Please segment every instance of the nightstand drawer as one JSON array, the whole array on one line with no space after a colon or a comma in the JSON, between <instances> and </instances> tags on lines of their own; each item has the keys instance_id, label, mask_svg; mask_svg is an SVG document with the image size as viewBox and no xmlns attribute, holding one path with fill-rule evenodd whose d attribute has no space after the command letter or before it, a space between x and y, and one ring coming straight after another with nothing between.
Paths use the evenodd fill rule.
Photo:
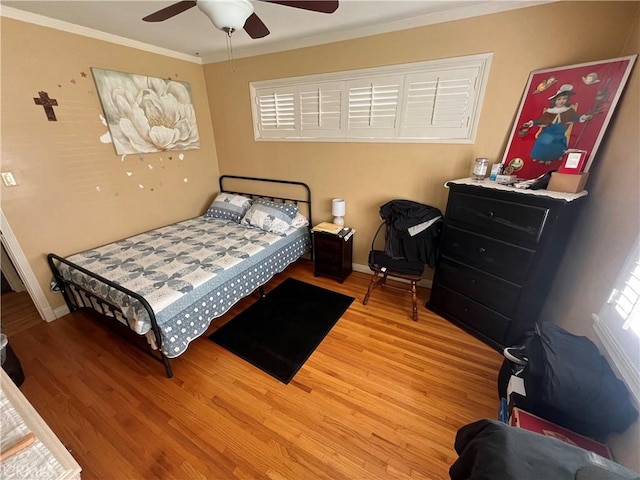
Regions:
<instances>
[{"instance_id":1,"label":"nightstand drawer","mask_svg":"<svg viewBox=\"0 0 640 480\"><path fill-rule=\"evenodd\" d=\"M549 209L538 206L522 204L477 196L451 192L447 209L447 218L451 221L459 222L467 225L472 230L487 234L504 241L523 245L534 246L539 241L549 213Z\"/></svg>"},{"instance_id":2,"label":"nightstand drawer","mask_svg":"<svg viewBox=\"0 0 640 480\"><path fill-rule=\"evenodd\" d=\"M341 264L316 263L315 268L315 272L314 270L315 275L322 275L330 277L341 277L344 273Z\"/></svg>"},{"instance_id":3,"label":"nightstand drawer","mask_svg":"<svg viewBox=\"0 0 640 480\"><path fill-rule=\"evenodd\" d=\"M530 250L450 226L445 224L440 244L442 255L449 257L489 273L521 285L528 278L529 272L535 252Z\"/></svg>"},{"instance_id":4,"label":"nightstand drawer","mask_svg":"<svg viewBox=\"0 0 640 480\"><path fill-rule=\"evenodd\" d=\"M342 256L339 251L335 252L328 251L320 249L317 249L316 252L316 258L315 256L317 262L322 263L341 264L342 260Z\"/></svg>"},{"instance_id":5,"label":"nightstand drawer","mask_svg":"<svg viewBox=\"0 0 640 480\"><path fill-rule=\"evenodd\" d=\"M517 306L521 290L520 286L462 264L443 256L437 270L438 282L508 317L514 314Z\"/></svg>"},{"instance_id":6,"label":"nightstand drawer","mask_svg":"<svg viewBox=\"0 0 640 480\"><path fill-rule=\"evenodd\" d=\"M345 242L341 239L334 235L328 235L320 233L314 233L314 245L316 252L320 251L325 252L335 252L339 254L341 252L343 245L340 244Z\"/></svg>"}]
</instances>

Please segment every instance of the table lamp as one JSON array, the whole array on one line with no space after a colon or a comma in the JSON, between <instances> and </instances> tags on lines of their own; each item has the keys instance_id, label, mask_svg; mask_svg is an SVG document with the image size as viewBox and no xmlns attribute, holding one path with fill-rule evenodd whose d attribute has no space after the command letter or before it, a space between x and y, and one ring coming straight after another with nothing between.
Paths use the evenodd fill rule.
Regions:
<instances>
[{"instance_id":1,"label":"table lamp","mask_svg":"<svg viewBox=\"0 0 640 480\"><path fill-rule=\"evenodd\" d=\"M343 217L345 214L346 209L345 200L340 198L336 198L332 200L332 213L334 216L333 223L340 226L344 226L344 221Z\"/></svg>"}]
</instances>

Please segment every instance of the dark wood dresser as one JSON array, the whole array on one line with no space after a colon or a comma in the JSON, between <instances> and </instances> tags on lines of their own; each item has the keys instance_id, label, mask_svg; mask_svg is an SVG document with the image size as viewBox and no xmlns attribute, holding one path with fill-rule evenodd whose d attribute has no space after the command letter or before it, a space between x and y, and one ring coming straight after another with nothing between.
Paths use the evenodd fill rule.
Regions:
<instances>
[{"instance_id":1,"label":"dark wood dresser","mask_svg":"<svg viewBox=\"0 0 640 480\"><path fill-rule=\"evenodd\" d=\"M478 182L465 179L446 183L450 190L431 295L426 307L500 351L506 346L517 344L539 319L539 315L565 251L566 244L576 216L586 192L579 194L523 190L497 185L488 181Z\"/></svg>"}]
</instances>

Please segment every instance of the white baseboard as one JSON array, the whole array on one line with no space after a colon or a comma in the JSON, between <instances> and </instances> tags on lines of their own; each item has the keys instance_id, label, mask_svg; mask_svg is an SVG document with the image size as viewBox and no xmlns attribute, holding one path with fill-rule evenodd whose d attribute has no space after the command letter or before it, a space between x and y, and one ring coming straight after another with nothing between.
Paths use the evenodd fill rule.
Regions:
<instances>
[{"instance_id":1,"label":"white baseboard","mask_svg":"<svg viewBox=\"0 0 640 480\"><path fill-rule=\"evenodd\" d=\"M53 310L56 319L60 318L70 313L70 311L67 305L63 305Z\"/></svg>"}]
</instances>

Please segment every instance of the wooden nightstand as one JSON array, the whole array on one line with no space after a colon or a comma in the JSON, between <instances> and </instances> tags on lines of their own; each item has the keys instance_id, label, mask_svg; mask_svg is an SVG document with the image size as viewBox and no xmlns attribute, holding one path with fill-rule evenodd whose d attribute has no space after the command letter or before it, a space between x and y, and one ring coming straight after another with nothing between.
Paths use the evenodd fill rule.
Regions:
<instances>
[{"instance_id":1,"label":"wooden nightstand","mask_svg":"<svg viewBox=\"0 0 640 480\"><path fill-rule=\"evenodd\" d=\"M342 283L352 271L352 261L353 235L346 241L337 235L320 232L312 232L313 240L314 262L314 276L323 276L335 279Z\"/></svg>"}]
</instances>

